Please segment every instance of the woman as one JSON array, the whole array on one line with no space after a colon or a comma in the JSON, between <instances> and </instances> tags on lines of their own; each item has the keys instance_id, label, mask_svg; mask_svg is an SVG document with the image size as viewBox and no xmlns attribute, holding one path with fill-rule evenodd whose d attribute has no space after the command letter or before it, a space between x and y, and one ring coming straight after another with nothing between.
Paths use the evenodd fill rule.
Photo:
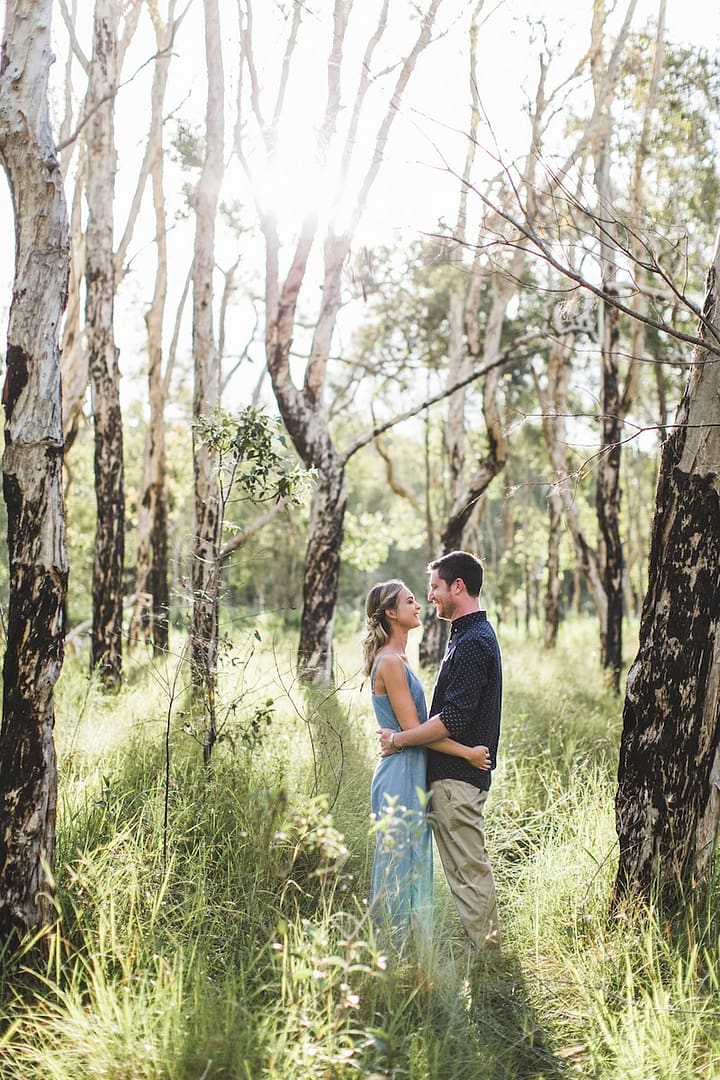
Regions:
<instances>
[{"instance_id":1,"label":"woman","mask_svg":"<svg viewBox=\"0 0 720 1080\"><path fill-rule=\"evenodd\" d=\"M371 879L370 904L375 922L390 927L395 943L401 946L410 932L419 940L429 939L431 928L432 886L432 841L426 810L426 751L424 747L413 747L380 759L376 767L371 788L371 806L376 830L376 846ZM366 598L366 631L362 641L365 673L370 676L373 708L379 726L397 731L416 726L428 718L422 683L408 665L406 650L409 631L420 626L420 605L402 581L392 580L374 585ZM433 749L465 758L478 768L490 768L489 755L485 747L469 748L449 738L433 743Z\"/></svg>"}]
</instances>

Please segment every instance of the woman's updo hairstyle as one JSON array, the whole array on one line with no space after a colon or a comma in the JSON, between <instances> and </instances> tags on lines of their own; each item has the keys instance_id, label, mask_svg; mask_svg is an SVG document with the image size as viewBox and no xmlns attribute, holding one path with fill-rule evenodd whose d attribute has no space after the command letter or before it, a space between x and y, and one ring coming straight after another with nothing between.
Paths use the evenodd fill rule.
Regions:
<instances>
[{"instance_id":1,"label":"woman's updo hairstyle","mask_svg":"<svg viewBox=\"0 0 720 1080\"><path fill-rule=\"evenodd\" d=\"M396 608L399 594L405 587L404 583L397 579L376 584L370 590L367 596L365 606L366 614L365 631L362 641L365 674L370 675L377 652L389 641L390 627L386 612Z\"/></svg>"}]
</instances>

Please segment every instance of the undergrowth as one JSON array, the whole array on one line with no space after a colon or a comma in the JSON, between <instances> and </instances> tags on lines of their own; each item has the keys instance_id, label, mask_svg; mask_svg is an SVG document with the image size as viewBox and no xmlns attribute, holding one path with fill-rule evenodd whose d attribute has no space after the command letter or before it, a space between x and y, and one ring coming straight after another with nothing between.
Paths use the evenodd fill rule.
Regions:
<instances>
[{"instance_id":1,"label":"undergrowth","mask_svg":"<svg viewBox=\"0 0 720 1080\"><path fill-rule=\"evenodd\" d=\"M485 958L469 979L456 917L439 869L436 875L435 939L425 955L396 954L375 938L366 903L371 851L367 794L376 752L367 688L352 674L333 695L303 695L273 649L256 658L256 671L243 670L244 688L226 691L235 703L209 769L203 767L185 701L169 664L159 673L145 660L119 694L105 696L70 659L57 694L60 785L55 924L40 949L35 941L0 962L0 1075L8 1080L147 1080L226 1077L236 1080L345 1080L449 1080L578 1076L648 1080L720 1075L720 931L712 904L670 927L654 912L608 913L616 862L613 802L621 707L590 660L594 626L567 626L555 654L525 640L504 640L506 691L500 760L487 809L488 839L497 878L503 942L500 958ZM354 671L355 641L340 646L348 671ZM258 728L258 701L267 710Z\"/></svg>"}]
</instances>

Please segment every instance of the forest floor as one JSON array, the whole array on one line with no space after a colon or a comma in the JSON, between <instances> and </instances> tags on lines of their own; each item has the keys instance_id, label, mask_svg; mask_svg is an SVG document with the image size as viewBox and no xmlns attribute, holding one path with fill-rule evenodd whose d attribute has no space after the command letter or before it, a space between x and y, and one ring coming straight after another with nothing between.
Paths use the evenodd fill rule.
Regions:
<instances>
[{"instance_id":1,"label":"forest floor","mask_svg":"<svg viewBox=\"0 0 720 1080\"><path fill-rule=\"evenodd\" d=\"M41 964L34 944L1 962L0 1076L5 1080L160 1080L311 1080L442 1080L583 1076L637 1080L720 1076L720 935L713 904L670 928L652 912L630 910L608 917L616 863L614 795L623 701L606 689L599 666L595 623L579 621L565 625L552 653L514 629L501 627L506 686L501 749L487 808L487 837L497 879L503 948L468 986L458 923L440 869L436 869L435 938L428 955L399 957L374 938L366 904L373 840L369 830L368 790L377 752L367 686L360 677L357 636L339 644L340 683L334 693L304 693L293 676L292 641L265 632L228 648L218 688L221 735L209 769L201 763L202 714L187 696L181 646L165 661L133 655L122 690L108 695L87 676L83 657L68 657L57 692L57 742L60 766L56 920Z\"/></svg>"}]
</instances>

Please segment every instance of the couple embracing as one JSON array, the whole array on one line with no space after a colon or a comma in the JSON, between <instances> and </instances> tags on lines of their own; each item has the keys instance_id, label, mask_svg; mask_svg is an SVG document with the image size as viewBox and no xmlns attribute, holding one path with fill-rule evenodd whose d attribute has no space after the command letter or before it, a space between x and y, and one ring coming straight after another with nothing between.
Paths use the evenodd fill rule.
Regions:
<instances>
[{"instance_id":1,"label":"couple embracing","mask_svg":"<svg viewBox=\"0 0 720 1080\"><path fill-rule=\"evenodd\" d=\"M444 872L471 950L499 944L495 884L485 845L484 808L495 763L500 730L502 694L501 654L495 633L478 601L483 579L483 566L473 554L458 550L429 563L428 601L435 606L438 618L451 622L451 631L428 712L421 682L408 665L406 648L409 632L420 625L420 605L401 580L375 584L366 600L366 631L363 642L366 675L370 676L373 706L378 723L381 754L372 782L371 808L378 829L370 893L371 910L378 925L388 926L399 948L412 936L419 945L430 940L432 912L432 845L428 809Z\"/></svg>"}]
</instances>

